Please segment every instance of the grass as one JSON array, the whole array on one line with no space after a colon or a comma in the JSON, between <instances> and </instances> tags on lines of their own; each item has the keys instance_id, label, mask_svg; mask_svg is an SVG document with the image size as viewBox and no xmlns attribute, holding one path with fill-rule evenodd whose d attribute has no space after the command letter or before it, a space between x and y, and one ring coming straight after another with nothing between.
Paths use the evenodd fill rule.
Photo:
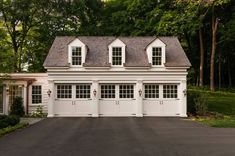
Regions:
<instances>
[{"instance_id":1,"label":"grass","mask_svg":"<svg viewBox=\"0 0 235 156\"><path fill-rule=\"evenodd\" d=\"M212 127L223 128L235 128L235 118L227 117L229 118L219 119L213 119L215 118L207 119L203 119L201 118L195 120L197 121L204 124Z\"/></svg>"},{"instance_id":2,"label":"grass","mask_svg":"<svg viewBox=\"0 0 235 156\"><path fill-rule=\"evenodd\" d=\"M0 129L0 137L7 134L15 131L19 129L21 129L29 125L27 124L29 123L18 123L18 124L14 126L10 126L2 129Z\"/></svg>"},{"instance_id":3,"label":"grass","mask_svg":"<svg viewBox=\"0 0 235 156\"><path fill-rule=\"evenodd\" d=\"M208 110L210 112L214 112L222 115L225 118L219 118L213 117L201 118L195 120L199 122L208 125L212 127L231 127L235 128L235 116L234 118L235 112L235 93L226 91L220 91L212 92L208 90L204 90L196 88L191 88L190 86L189 91L198 92L200 92L204 94L207 94L207 98Z\"/></svg>"}]
</instances>

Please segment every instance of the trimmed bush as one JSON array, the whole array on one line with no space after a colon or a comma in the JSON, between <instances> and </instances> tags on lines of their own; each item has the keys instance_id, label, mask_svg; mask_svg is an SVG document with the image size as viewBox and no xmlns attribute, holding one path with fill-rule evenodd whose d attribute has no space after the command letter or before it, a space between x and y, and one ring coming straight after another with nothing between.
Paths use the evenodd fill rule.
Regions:
<instances>
[{"instance_id":1,"label":"trimmed bush","mask_svg":"<svg viewBox=\"0 0 235 156\"><path fill-rule=\"evenodd\" d=\"M10 126L13 126L19 123L20 122L20 118L18 116L14 115L9 115L11 116L1 116L0 123L0 129Z\"/></svg>"},{"instance_id":2,"label":"trimmed bush","mask_svg":"<svg viewBox=\"0 0 235 156\"><path fill-rule=\"evenodd\" d=\"M13 100L13 102L10 107L10 115L16 115L21 117L25 114L23 104L23 98L21 97L15 97Z\"/></svg>"},{"instance_id":3,"label":"trimmed bush","mask_svg":"<svg viewBox=\"0 0 235 156\"><path fill-rule=\"evenodd\" d=\"M197 115L206 115L208 111L208 106L206 102L207 98L208 97L204 94L199 94L199 96L194 99L196 112Z\"/></svg>"},{"instance_id":4,"label":"trimmed bush","mask_svg":"<svg viewBox=\"0 0 235 156\"><path fill-rule=\"evenodd\" d=\"M206 114L208 110L207 99L207 95L204 93L202 93L194 91L188 91L187 98L187 109L188 113L190 113L194 115L206 115Z\"/></svg>"}]
</instances>

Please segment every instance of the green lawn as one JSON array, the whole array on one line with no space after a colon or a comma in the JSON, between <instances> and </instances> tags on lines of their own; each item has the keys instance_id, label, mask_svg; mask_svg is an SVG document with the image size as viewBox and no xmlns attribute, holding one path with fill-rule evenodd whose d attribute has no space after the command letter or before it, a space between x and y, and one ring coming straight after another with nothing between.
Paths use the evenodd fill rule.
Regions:
<instances>
[{"instance_id":1,"label":"green lawn","mask_svg":"<svg viewBox=\"0 0 235 156\"><path fill-rule=\"evenodd\" d=\"M201 123L205 124L212 127L225 128L235 128L235 118L232 118L228 117L230 118L218 119L197 119L196 121L200 122Z\"/></svg>"},{"instance_id":2,"label":"green lawn","mask_svg":"<svg viewBox=\"0 0 235 156\"><path fill-rule=\"evenodd\" d=\"M221 91L212 92L207 90L203 90L195 89L190 88L189 91L198 92L200 92L207 95L207 99L208 109L209 112L214 112L219 113L225 115L224 119L218 118L219 119L213 118L201 118L195 120L198 121L204 124L214 127L234 127L235 129L235 93L226 92L226 91L221 92Z\"/></svg>"},{"instance_id":3,"label":"green lawn","mask_svg":"<svg viewBox=\"0 0 235 156\"><path fill-rule=\"evenodd\" d=\"M19 129L21 129L28 126L28 123L19 123L14 126L10 126L2 129L0 129L0 137L7 134L15 131Z\"/></svg>"}]
</instances>

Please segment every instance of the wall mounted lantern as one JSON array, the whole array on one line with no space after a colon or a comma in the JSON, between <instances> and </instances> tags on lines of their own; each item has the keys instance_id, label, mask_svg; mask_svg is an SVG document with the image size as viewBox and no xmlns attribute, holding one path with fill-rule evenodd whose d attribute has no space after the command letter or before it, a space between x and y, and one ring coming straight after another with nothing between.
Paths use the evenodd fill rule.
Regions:
<instances>
[{"instance_id":1,"label":"wall mounted lantern","mask_svg":"<svg viewBox=\"0 0 235 156\"><path fill-rule=\"evenodd\" d=\"M93 95L96 96L97 92L95 88L93 91Z\"/></svg>"},{"instance_id":2,"label":"wall mounted lantern","mask_svg":"<svg viewBox=\"0 0 235 156\"><path fill-rule=\"evenodd\" d=\"M48 96L50 97L51 93L52 93L50 89L47 91Z\"/></svg>"},{"instance_id":3,"label":"wall mounted lantern","mask_svg":"<svg viewBox=\"0 0 235 156\"><path fill-rule=\"evenodd\" d=\"M142 90L140 88L139 90L138 93L139 91L139 96L143 95L142 94Z\"/></svg>"},{"instance_id":4,"label":"wall mounted lantern","mask_svg":"<svg viewBox=\"0 0 235 156\"><path fill-rule=\"evenodd\" d=\"M187 90L185 88L183 91L184 96L188 95L187 94Z\"/></svg>"}]
</instances>

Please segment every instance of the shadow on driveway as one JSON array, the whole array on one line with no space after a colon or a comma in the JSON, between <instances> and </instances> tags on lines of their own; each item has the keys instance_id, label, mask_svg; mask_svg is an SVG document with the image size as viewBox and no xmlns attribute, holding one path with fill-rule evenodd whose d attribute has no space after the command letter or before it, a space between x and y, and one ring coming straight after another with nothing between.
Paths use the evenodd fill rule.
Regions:
<instances>
[{"instance_id":1,"label":"shadow on driveway","mask_svg":"<svg viewBox=\"0 0 235 156\"><path fill-rule=\"evenodd\" d=\"M148 117L144 118L51 118L43 120L25 129L21 130L0 138L0 155L3 156L83 156L155 156L230 156L235 156L235 129L211 128L201 125L197 123L179 118L155 118Z\"/></svg>"}]
</instances>

